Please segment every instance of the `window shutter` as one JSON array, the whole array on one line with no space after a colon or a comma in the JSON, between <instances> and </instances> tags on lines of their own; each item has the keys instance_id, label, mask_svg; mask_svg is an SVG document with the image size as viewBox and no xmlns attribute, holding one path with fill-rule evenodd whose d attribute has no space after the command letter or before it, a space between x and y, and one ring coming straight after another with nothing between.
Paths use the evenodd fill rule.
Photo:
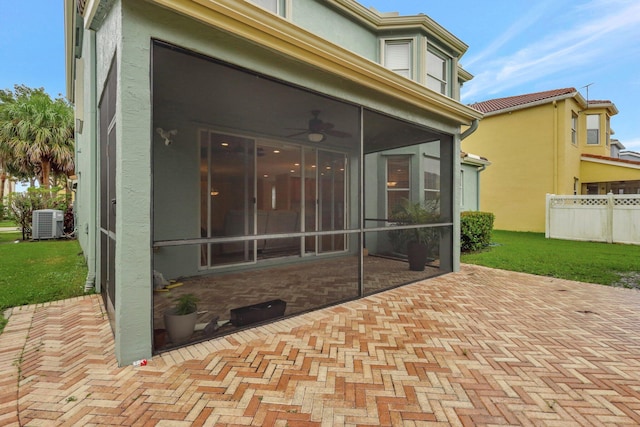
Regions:
<instances>
[{"instance_id":1,"label":"window shutter","mask_svg":"<svg viewBox=\"0 0 640 427\"><path fill-rule=\"evenodd\" d=\"M447 59L428 49L427 54L427 87L443 94L447 95L447 85L448 81L447 74Z\"/></svg>"},{"instance_id":2,"label":"window shutter","mask_svg":"<svg viewBox=\"0 0 640 427\"><path fill-rule=\"evenodd\" d=\"M403 76L411 79L411 45L410 41L403 41L401 42L387 42L385 46L385 67L386 67Z\"/></svg>"}]
</instances>

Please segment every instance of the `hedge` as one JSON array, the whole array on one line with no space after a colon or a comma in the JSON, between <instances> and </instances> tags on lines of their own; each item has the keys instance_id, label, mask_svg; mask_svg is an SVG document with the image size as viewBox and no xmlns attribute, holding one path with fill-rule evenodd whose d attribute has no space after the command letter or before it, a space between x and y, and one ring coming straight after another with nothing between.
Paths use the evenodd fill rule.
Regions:
<instances>
[{"instance_id":1,"label":"hedge","mask_svg":"<svg viewBox=\"0 0 640 427\"><path fill-rule=\"evenodd\" d=\"M493 213L485 212L468 211L461 213L461 251L465 252L476 251L485 248L490 244L495 216Z\"/></svg>"}]
</instances>

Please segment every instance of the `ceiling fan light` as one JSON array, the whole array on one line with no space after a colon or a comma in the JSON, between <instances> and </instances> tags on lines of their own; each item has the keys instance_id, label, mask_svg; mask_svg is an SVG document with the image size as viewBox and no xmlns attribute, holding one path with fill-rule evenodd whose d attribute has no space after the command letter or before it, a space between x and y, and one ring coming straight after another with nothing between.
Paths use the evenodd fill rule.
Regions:
<instances>
[{"instance_id":1,"label":"ceiling fan light","mask_svg":"<svg viewBox=\"0 0 640 427\"><path fill-rule=\"evenodd\" d=\"M323 133L317 132L310 132L308 135L308 141L316 143L321 142L325 139L325 135Z\"/></svg>"}]
</instances>

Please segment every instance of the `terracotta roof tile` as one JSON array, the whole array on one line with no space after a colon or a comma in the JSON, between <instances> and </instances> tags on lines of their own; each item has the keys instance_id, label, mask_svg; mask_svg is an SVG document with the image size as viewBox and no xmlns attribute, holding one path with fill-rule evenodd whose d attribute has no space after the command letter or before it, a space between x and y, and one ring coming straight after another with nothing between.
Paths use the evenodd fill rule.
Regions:
<instances>
[{"instance_id":1,"label":"terracotta roof tile","mask_svg":"<svg viewBox=\"0 0 640 427\"><path fill-rule=\"evenodd\" d=\"M558 89L534 93L515 96L493 99L468 105L472 108L484 113L489 113L524 105L551 98L564 95L569 95L577 92L575 88L572 87L568 88Z\"/></svg>"},{"instance_id":2,"label":"terracotta roof tile","mask_svg":"<svg viewBox=\"0 0 640 427\"><path fill-rule=\"evenodd\" d=\"M636 165L640 165L640 161L635 161L624 159L605 156L590 154L586 153L582 153L581 156L584 157L597 159L610 161L623 163L628 164Z\"/></svg>"}]
</instances>

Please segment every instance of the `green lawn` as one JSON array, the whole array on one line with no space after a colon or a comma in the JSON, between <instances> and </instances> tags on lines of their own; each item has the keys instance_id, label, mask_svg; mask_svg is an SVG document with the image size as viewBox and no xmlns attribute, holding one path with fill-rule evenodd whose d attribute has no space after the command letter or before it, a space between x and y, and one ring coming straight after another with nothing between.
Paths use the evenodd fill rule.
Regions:
<instances>
[{"instance_id":1,"label":"green lawn","mask_svg":"<svg viewBox=\"0 0 640 427\"><path fill-rule=\"evenodd\" d=\"M621 274L640 274L640 246L546 239L544 233L515 232L495 230L493 234L491 247L481 251L461 256L461 262L508 270L600 284L611 285L619 281Z\"/></svg>"},{"instance_id":2,"label":"green lawn","mask_svg":"<svg viewBox=\"0 0 640 427\"><path fill-rule=\"evenodd\" d=\"M51 240L34 242L28 241L20 241L21 233L4 232L0 234L0 313L7 308L21 305L46 302L82 295L87 273L86 264L77 240Z\"/></svg>"},{"instance_id":3,"label":"green lawn","mask_svg":"<svg viewBox=\"0 0 640 427\"><path fill-rule=\"evenodd\" d=\"M6 220L0 220L0 227L17 227L17 225L14 221Z\"/></svg>"}]
</instances>

